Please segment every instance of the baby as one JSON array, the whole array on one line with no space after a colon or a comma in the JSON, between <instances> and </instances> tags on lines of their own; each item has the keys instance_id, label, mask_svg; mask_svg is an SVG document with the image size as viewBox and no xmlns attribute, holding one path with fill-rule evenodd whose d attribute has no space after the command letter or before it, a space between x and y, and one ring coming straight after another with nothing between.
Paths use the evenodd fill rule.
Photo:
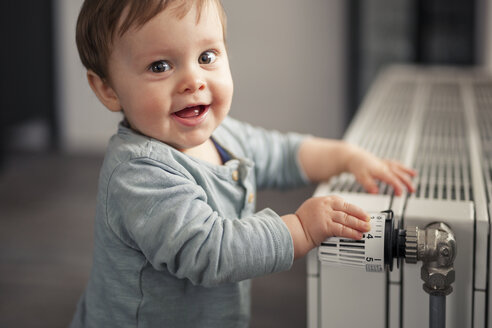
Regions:
<instances>
[{"instance_id":1,"label":"baby","mask_svg":"<svg viewBox=\"0 0 492 328\"><path fill-rule=\"evenodd\" d=\"M289 188L325 180L344 171L351 172L369 192L377 193L376 180L381 180L391 185L399 196L405 187L412 192L411 176L416 172L394 161L381 160L362 150L343 142L264 130L228 117L233 91L225 41L226 19L220 0L85 0L77 24L77 45L92 90L109 110L123 113L124 119L110 141L100 175L95 230L94 262L87 287L79 302L71 327L248 327L250 312L250 278L289 269L294 259L302 257L328 237L337 236L358 239L369 230L368 216L364 211L336 196L309 198L293 213L280 216L270 209L255 210L257 188Z\"/></svg>"}]
</instances>

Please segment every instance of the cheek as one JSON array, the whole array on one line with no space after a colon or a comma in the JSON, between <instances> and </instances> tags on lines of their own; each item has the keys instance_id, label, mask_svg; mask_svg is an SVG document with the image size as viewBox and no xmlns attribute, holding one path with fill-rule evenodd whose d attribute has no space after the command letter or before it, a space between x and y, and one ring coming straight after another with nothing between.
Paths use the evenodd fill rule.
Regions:
<instances>
[{"instance_id":1,"label":"cheek","mask_svg":"<svg viewBox=\"0 0 492 328\"><path fill-rule=\"evenodd\" d=\"M146 125L151 126L155 124L161 125L163 120L167 119L169 116L168 104L164 101L157 98L148 97L138 102L138 106L137 110L139 117L140 121L146 122Z\"/></svg>"},{"instance_id":2,"label":"cheek","mask_svg":"<svg viewBox=\"0 0 492 328\"><path fill-rule=\"evenodd\" d=\"M134 88L129 92L133 93L129 100L128 106L131 106L131 111L144 114L151 114L155 115L159 113L163 113L168 111L169 103L169 97L165 97L162 93L157 90L151 90L143 88Z\"/></svg>"},{"instance_id":3,"label":"cheek","mask_svg":"<svg viewBox=\"0 0 492 328\"><path fill-rule=\"evenodd\" d=\"M135 128L145 134L149 134L154 128L154 126L162 126L163 122L169 117L169 104L167 99L158 93L150 92L147 90L143 90L133 89L132 92L133 96L128 97L128 101L123 106L123 110L126 117Z\"/></svg>"},{"instance_id":4,"label":"cheek","mask_svg":"<svg viewBox=\"0 0 492 328\"><path fill-rule=\"evenodd\" d=\"M222 78L216 80L215 87L215 93L217 97L221 104L221 105L226 106L228 110L230 106L232 101L233 89L233 82L230 74L222 76Z\"/></svg>"}]
</instances>

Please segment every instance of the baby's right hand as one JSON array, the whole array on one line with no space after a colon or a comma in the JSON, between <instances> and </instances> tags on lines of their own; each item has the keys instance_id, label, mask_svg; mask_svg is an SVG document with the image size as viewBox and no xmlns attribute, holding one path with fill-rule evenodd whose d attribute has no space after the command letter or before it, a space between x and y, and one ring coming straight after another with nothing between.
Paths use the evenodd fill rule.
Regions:
<instances>
[{"instance_id":1,"label":"baby's right hand","mask_svg":"<svg viewBox=\"0 0 492 328\"><path fill-rule=\"evenodd\" d=\"M335 196L325 196L323 197L314 197L307 200L299 207L295 214L300 222L304 231L305 241L297 240L298 244L294 241L295 252L299 255L305 255L299 253L306 253L311 249L320 245L326 238L334 236L344 237L354 239L362 239L362 233L370 231L369 215L360 208L352 204L345 202L342 198Z\"/></svg>"}]
</instances>

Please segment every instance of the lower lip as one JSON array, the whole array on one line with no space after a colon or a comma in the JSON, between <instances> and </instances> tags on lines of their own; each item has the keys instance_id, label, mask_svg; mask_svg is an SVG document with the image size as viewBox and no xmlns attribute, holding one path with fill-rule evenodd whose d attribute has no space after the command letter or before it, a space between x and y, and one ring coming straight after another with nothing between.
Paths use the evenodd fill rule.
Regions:
<instances>
[{"instance_id":1,"label":"lower lip","mask_svg":"<svg viewBox=\"0 0 492 328\"><path fill-rule=\"evenodd\" d=\"M207 115L208 115L210 105L207 105L199 115L191 117L185 117L187 118L180 117L173 113L172 116L174 120L183 125L188 127L192 127L196 126L200 124L205 120Z\"/></svg>"}]
</instances>

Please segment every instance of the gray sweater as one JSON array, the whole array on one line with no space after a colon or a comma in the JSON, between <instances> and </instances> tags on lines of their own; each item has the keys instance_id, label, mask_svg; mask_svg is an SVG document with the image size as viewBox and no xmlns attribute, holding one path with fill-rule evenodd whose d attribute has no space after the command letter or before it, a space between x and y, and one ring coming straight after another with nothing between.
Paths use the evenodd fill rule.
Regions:
<instances>
[{"instance_id":1,"label":"gray sweater","mask_svg":"<svg viewBox=\"0 0 492 328\"><path fill-rule=\"evenodd\" d=\"M96 217L93 266L87 287L79 302L71 327L247 327L249 323L250 301L250 278L289 269L293 261L293 244L288 230L278 214L270 209L255 212L256 190L264 188L288 188L307 184L308 180L298 164L297 153L302 136L295 134L283 134L254 127L227 117L213 134L214 140L227 150L232 159L220 166L210 164L182 153L169 146L154 139L138 134L121 124L116 135L111 138L100 174Z\"/></svg>"}]
</instances>

